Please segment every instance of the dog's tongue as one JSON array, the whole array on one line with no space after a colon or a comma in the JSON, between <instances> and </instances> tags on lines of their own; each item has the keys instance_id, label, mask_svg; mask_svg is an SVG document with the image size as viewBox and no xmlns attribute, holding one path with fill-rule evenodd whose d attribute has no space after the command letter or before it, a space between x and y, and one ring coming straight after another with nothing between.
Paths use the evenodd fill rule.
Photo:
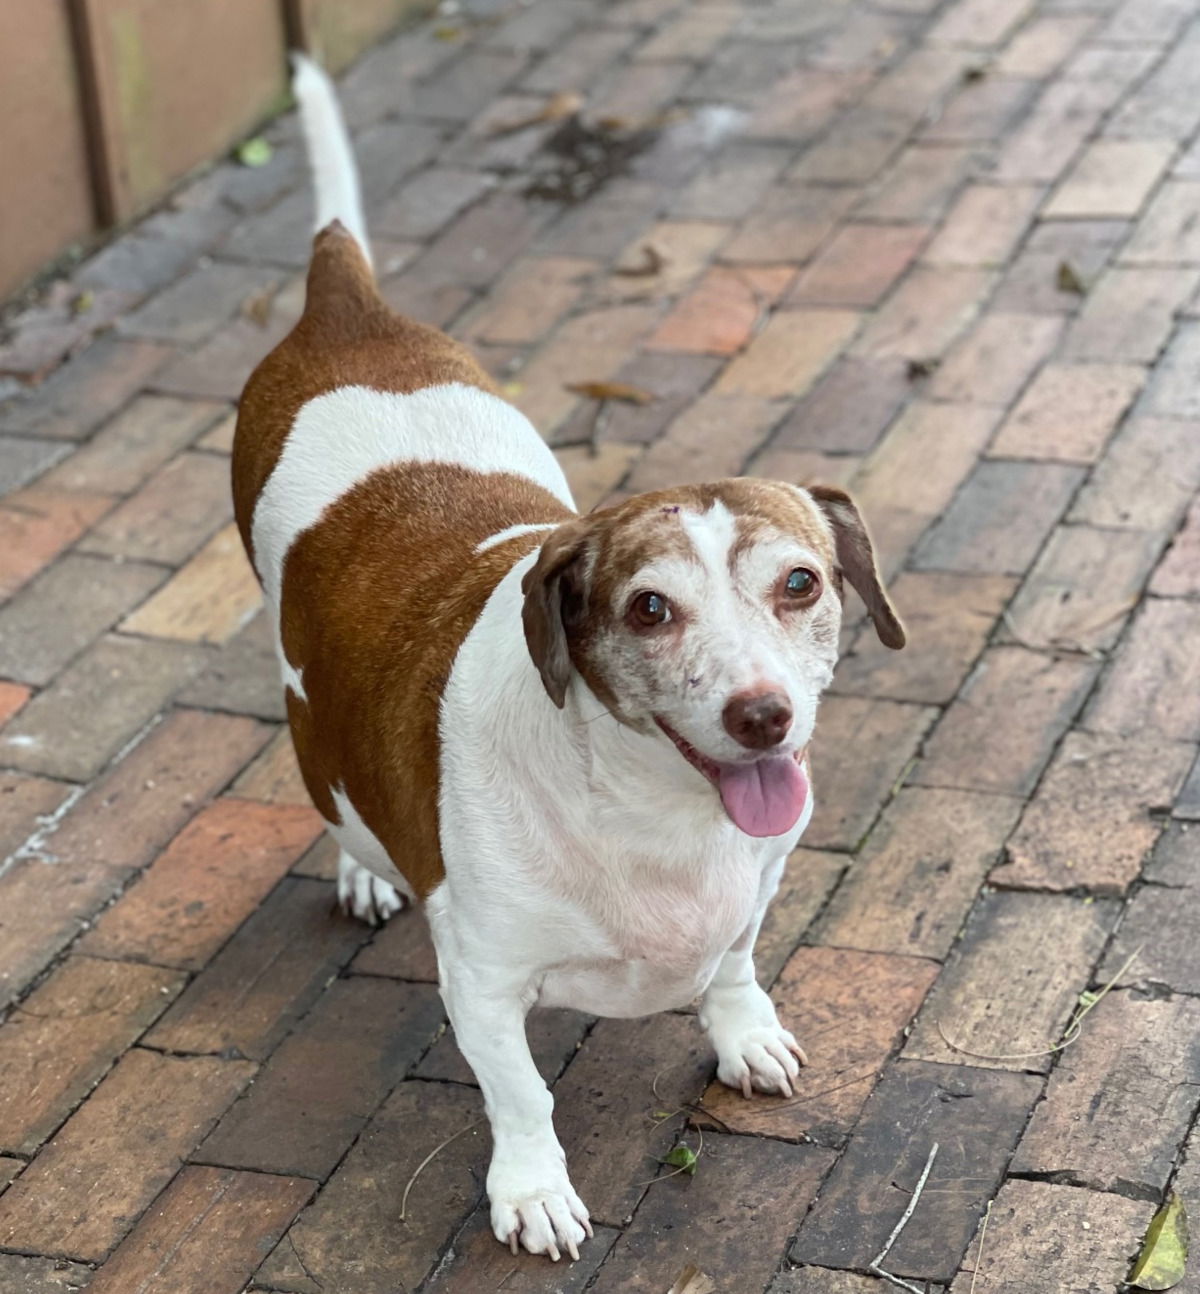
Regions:
<instances>
[{"instance_id":1,"label":"dog's tongue","mask_svg":"<svg viewBox=\"0 0 1200 1294\"><path fill-rule=\"evenodd\" d=\"M800 818L808 796L808 780L802 767L793 755L763 758L753 763L721 765L718 778L719 792L728 815L743 832L754 837L778 836L787 833Z\"/></svg>"}]
</instances>

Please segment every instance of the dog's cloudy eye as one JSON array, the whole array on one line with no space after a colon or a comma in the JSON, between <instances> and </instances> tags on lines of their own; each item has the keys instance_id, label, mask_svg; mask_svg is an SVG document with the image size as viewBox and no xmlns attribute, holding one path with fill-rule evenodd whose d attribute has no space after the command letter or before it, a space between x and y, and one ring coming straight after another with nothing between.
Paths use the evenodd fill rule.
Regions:
<instances>
[{"instance_id":1,"label":"dog's cloudy eye","mask_svg":"<svg viewBox=\"0 0 1200 1294\"><path fill-rule=\"evenodd\" d=\"M814 572L806 568L795 568L790 572L785 583L785 590L789 597L800 599L811 597L818 587L818 579Z\"/></svg>"},{"instance_id":2,"label":"dog's cloudy eye","mask_svg":"<svg viewBox=\"0 0 1200 1294\"><path fill-rule=\"evenodd\" d=\"M631 602L629 614L632 621L637 625L643 627L652 627L667 622L670 618L670 609L666 598L656 592L648 591L640 594Z\"/></svg>"}]
</instances>

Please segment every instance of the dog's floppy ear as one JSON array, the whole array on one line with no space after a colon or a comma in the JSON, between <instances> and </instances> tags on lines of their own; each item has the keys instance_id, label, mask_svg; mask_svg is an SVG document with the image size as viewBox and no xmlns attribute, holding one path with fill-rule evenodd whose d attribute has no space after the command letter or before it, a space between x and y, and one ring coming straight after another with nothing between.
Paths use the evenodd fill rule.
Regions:
<instances>
[{"instance_id":1,"label":"dog's floppy ear","mask_svg":"<svg viewBox=\"0 0 1200 1294\"><path fill-rule=\"evenodd\" d=\"M563 708L571 670L567 628L580 621L586 611L587 593L584 567L589 527L584 519L563 523L551 532L543 544L537 560L523 578L524 603L522 617L527 646L531 657L540 674L547 693L558 708Z\"/></svg>"},{"instance_id":2,"label":"dog's floppy ear","mask_svg":"<svg viewBox=\"0 0 1200 1294\"><path fill-rule=\"evenodd\" d=\"M880 641L889 648L900 649L906 644L905 631L883 587L876 564L872 544L865 524L854 502L845 491L833 487L811 486L808 491L832 525L835 538L837 563L845 577L860 596L871 617Z\"/></svg>"}]
</instances>

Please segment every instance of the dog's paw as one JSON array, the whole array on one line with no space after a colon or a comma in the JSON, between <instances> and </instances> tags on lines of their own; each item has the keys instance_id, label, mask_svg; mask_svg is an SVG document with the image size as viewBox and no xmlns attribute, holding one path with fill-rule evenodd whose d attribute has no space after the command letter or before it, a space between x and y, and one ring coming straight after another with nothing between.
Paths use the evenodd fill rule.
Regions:
<instances>
[{"instance_id":1,"label":"dog's paw","mask_svg":"<svg viewBox=\"0 0 1200 1294\"><path fill-rule=\"evenodd\" d=\"M584 1239L593 1235L588 1211L571 1186L564 1169L557 1168L543 1175L544 1184L534 1185L535 1175L527 1171L490 1173L489 1178L492 1229L497 1239L508 1245L514 1255L522 1247L532 1254L546 1254L556 1263L564 1252L574 1261L579 1257L579 1246Z\"/></svg>"},{"instance_id":2,"label":"dog's paw","mask_svg":"<svg viewBox=\"0 0 1200 1294\"><path fill-rule=\"evenodd\" d=\"M392 884L378 877L355 861L350 855L343 851L339 856L337 880L337 895L339 907L345 912L373 926L381 924L405 907L405 899Z\"/></svg>"},{"instance_id":3,"label":"dog's paw","mask_svg":"<svg viewBox=\"0 0 1200 1294\"><path fill-rule=\"evenodd\" d=\"M719 1081L751 1098L753 1090L790 1097L794 1094L792 1085L799 1076L801 1065L807 1064L807 1057L791 1033L777 1023L771 1026L752 1027L723 1043L717 1043Z\"/></svg>"}]
</instances>

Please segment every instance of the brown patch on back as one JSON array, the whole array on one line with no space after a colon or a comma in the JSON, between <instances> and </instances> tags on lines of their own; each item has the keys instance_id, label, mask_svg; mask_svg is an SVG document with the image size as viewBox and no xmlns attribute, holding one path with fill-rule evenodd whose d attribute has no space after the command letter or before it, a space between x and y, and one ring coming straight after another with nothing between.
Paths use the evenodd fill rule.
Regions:
<instances>
[{"instance_id":1,"label":"brown patch on back","mask_svg":"<svg viewBox=\"0 0 1200 1294\"><path fill-rule=\"evenodd\" d=\"M234 512L245 547L252 560L251 523L256 502L278 459L298 412L309 400L342 386L359 385L381 391L408 393L433 385L456 382L495 392L494 384L467 350L440 331L394 313L380 297L370 269L356 240L336 221L316 236L307 279L305 311L291 333L263 360L248 381L241 398L232 456Z\"/></svg>"},{"instance_id":2,"label":"brown patch on back","mask_svg":"<svg viewBox=\"0 0 1200 1294\"><path fill-rule=\"evenodd\" d=\"M343 496L294 543L284 563L280 626L285 656L302 674L307 702L288 691L288 717L303 777L316 807L331 823L340 820L331 789L343 790L418 895L426 896L444 875L438 834L439 706L455 655L495 586L516 561L542 541L542 534L522 535L477 555L477 543L515 524L557 523L575 515L554 495L519 475L478 473L451 465L406 463L378 470ZM467 350L441 332L393 313L380 297L358 243L336 222L315 238L304 314L288 337L257 367L242 395L233 453L233 490L237 522L250 557L252 514L300 409L313 398L349 384L403 394L440 384L461 383L494 392L494 385Z\"/></svg>"},{"instance_id":3,"label":"brown patch on back","mask_svg":"<svg viewBox=\"0 0 1200 1294\"><path fill-rule=\"evenodd\" d=\"M549 492L520 475L480 473L454 465L410 463L378 470L332 505L316 526L300 535L285 561L281 624L285 654L301 670L308 705L289 697L289 718L304 778L320 811L337 821L329 787L342 789L418 895L424 898L444 876L438 830L439 708L456 654L498 582L520 558L543 542L543 533L518 536L477 554L479 542L515 524L564 521L575 515Z\"/></svg>"}]
</instances>

